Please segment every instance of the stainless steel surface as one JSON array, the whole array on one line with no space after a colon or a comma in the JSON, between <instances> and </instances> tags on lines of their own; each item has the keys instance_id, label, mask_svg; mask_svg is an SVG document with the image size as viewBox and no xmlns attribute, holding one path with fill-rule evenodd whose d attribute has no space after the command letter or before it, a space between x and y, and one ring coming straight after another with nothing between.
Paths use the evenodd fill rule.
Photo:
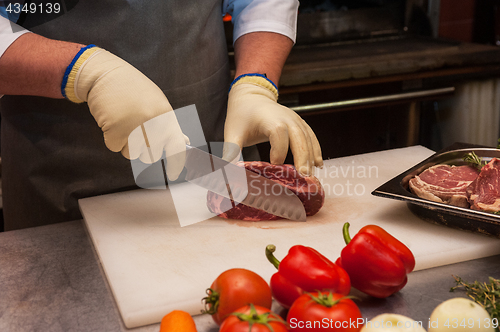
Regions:
<instances>
[{"instance_id":1,"label":"stainless steel surface","mask_svg":"<svg viewBox=\"0 0 500 332\"><path fill-rule=\"evenodd\" d=\"M187 181L231 199L235 202L250 206L287 219L301 221L306 221L306 213L303 205L299 198L288 188L280 184L265 177L230 163L218 157L194 147L188 146L185 167L187 169L186 178Z\"/></svg>"},{"instance_id":2,"label":"stainless steel surface","mask_svg":"<svg viewBox=\"0 0 500 332\"><path fill-rule=\"evenodd\" d=\"M457 143L447 149L448 151L437 153L382 185L371 193L378 196L400 200L407 202L411 211L425 220L455 228L494 236L500 238L500 215L454 206L447 204L435 202L419 197L411 192L408 185L409 180L422 172L429 167L439 164L460 165L465 164L463 157L470 152L474 152L485 160L488 161L495 157L500 159L500 150L493 148L467 147L467 144Z\"/></svg>"},{"instance_id":3,"label":"stainless steel surface","mask_svg":"<svg viewBox=\"0 0 500 332\"><path fill-rule=\"evenodd\" d=\"M348 100L325 103L305 105L300 106L290 107L293 110L298 113L305 113L328 109L333 109L371 104L375 104L384 102L409 100L409 99L434 96L453 93L456 89L453 87L442 88L420 91L404 93L382 96L363 98Z\"/></svg>"},{"instance_id":4,"label":"stainless steel surface","mask_svg":"<svg viewBox=\"0 0 500 332\"><path fill-rule=\"evenodd\" d=\"M69 222L22 230L0 233L0 288L2 292L0 299L0 331L18 332L31 331L58 332L116 331L147 332L159 332L159 323L134 329L126 329L120 317L111 293L108 287L82 221ZM425 328L433 308L443 301L453 297L466 297L463 291L449 292L450 287L454 286L453 275L457 275L468 281L487 281L489 276L500 278L500 255L411 273L407 285L401 291L386 299L377 299L353 292L364 318L370 319L379 314L391 312L408 316L417 321L422 321ZM214 332L219 331L210 316L195 316L198 332ZM279 310L279 306L275 305L274 309Z\"/></svg>"}]
</instances>

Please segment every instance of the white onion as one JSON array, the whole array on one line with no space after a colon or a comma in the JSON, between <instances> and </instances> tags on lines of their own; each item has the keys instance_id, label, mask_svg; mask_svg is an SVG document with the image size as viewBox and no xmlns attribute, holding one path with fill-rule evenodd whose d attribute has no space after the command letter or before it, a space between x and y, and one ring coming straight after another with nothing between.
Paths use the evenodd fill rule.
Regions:
<instances>
[{"instance_id":1,"label":"white onion","mask_svg":"<svg viewBox=\"0 0 500 332\"><path fill-rule=\"evenodd\" d=\"M486 310L478 304L466 298L454 298L443 302L436 307L432 313L429 322L429 332L473 332L478 331L485 332L494 331L493 323L499 324L497 322L492 320Z\"/></svg>"},{"instance_id":2,"label":"white onion","mask_svg":"<svg viewBox=\"0 0 500 332\"><path fill-rule=\"evenodd\" d=\"M405 316L397 314L386 313L377 316L371 319L366 321L360 332L425 332L425 329L421 326L427 322L419 322Z\"/></svg>"}]
</instances>

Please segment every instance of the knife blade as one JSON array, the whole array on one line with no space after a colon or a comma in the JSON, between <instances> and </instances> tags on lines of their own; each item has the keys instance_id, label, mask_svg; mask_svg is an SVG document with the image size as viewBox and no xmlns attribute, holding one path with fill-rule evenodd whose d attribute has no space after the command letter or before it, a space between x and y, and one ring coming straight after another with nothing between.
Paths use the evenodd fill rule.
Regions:
<instances>
[{"instance_id":1,"label":"knife blade","mask_svg":"<svg viewBox=\"0 0 500 332\"><path fill-rule=\"evenodd\" d=\"M306 213L303 205L299 198L287 187L258 174L233 164L195 147L187 145L185 167L187 171L185 179L189 182L209 190L232 200L237 204L242 204L259 209L286 219L301 221L306 221Z\"/></svg>"}]
</instances>

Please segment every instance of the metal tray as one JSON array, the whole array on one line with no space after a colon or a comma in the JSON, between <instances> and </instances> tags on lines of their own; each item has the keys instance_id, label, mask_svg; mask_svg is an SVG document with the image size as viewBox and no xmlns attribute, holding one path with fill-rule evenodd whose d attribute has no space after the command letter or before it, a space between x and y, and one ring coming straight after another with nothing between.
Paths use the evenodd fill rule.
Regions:
<instances>
[{"instance_id":1,"label":"metal tray","mask_svg":"<svg viewBox=\"0 0 500 332\"><path fill-rule=\"evenodd\" d=\"M495 157L500 159L500 150L493 148L483 147L475 145L460 143L456 143L451 146L435 154L401 174L392 179L373 191L372 195L405 201L411 212L422 219L429 222L446 226L466 231L484 234L495 237L500 238L500 215L484 212L474 210L431 201L419 197L410 191L408 185L409 180L426 169L437 164L464 165L462 158L469 152L474 152L485 160L488 161Z\"/></svg>"}]
</instances>

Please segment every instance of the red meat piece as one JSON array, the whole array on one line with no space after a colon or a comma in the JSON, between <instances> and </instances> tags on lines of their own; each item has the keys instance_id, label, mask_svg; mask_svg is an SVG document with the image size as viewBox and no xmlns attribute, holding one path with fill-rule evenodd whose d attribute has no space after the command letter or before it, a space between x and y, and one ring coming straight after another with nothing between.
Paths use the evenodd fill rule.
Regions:
<instances>
[{"instance_id":1,"label":"red meat piece","mask_svg":"<svg viewBox=\"0 0 500 332\"><path fill-rule=\"evenodd\" d=\"M478 177L478 171L474 168L470 166L453 166L440 164L429 168L409 181L409 186L413 193L422 198L428 199L432 201L463 207L469 207L466 191L467 187Z\"/></svg>"},{"instance_id":2,"label":"red meat piece","mask_svg":"<svg viewBox=\"0 0 500 332\"><path fill-rule=\"evenodd\" d=\"M479 175L470 185L467 189L467 195L472 209L489 212L500 212L500 160L494 157L487 165L483 166Z\"/></svg>"},{"instance_id":3,"label":"red meat piece","mask_svg":"<svg viewBox=\"0 0 500 332\"><path fill-rule=\"evenodd\" d=\"M267 162L254 161L250 162L241 162L237 165L243 166L247 169L279 183L285 186L298 196L304 206L307 216L311 216L317 213L323 206L325 195L324 191L318 179L314 176L304 177L297 172L294 166L290 165L273 165ZM282 218L252 207L240 204L233 207L233 202L229 199L209 191L207 197L207 205L210 211L223 218L252 221L273 220L283 219Z\"/></svg>"}]
</instances>

